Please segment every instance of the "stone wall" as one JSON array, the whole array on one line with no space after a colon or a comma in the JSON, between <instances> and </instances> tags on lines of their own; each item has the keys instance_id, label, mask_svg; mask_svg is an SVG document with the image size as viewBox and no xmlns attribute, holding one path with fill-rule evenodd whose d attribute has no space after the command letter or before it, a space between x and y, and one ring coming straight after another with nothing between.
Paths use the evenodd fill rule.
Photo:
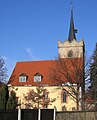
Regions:
<instances>
[{"instance_id":1,"label":"stone wall","mask_svg":"<svg viewBox=\"0 0 97 120\"><path fill-rule=\"evenodd\" d=\"M79 111L75 112L77 111L72 112L74 111L70 112L56 112L56 120L97 120L97 111L90 111L89 112Z\"/></svg>"}]
</instances>

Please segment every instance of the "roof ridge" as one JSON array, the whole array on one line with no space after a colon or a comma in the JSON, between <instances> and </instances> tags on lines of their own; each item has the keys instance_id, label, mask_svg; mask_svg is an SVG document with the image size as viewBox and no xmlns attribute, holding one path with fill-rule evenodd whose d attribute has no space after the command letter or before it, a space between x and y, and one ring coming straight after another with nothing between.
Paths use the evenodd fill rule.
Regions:
<instances>
[{"instance_id":1,"label":"roof ridge","mask_svg":"<svg viewBox=\"0 0 97 120\"><path fill-rule=\"evenodd\" d=\"M54 61L56 60L37 60L33 61L19 61L16 63L27 63L30 62L28 63L33 62L45 62Z\"/></svg>"}]
</instances>

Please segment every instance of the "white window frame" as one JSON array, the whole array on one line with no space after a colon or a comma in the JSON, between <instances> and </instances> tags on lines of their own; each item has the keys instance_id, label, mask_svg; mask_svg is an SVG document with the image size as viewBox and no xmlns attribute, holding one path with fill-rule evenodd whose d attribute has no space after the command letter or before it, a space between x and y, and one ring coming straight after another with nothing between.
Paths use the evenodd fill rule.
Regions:
<instances>
[{"instance_id":1,"label":"white window frame","mask_svg":"<svg viewBox=\"0 0 97 120\"><path fill-rule=\"evenodd\" d=\"M34 76L34 82L41 82L42 77L40 76L36 76L38 75Z\"/></svg>"},{"instance_id":2,"label":"white window frame","mask_svg":"<svg viewBox=\"0 0 97 120\"><path fill-rule=\"evenodd\" d=\"M19 76L19 82L26 82L27 77L25 76Z\"/></svg>"}]
</instances>

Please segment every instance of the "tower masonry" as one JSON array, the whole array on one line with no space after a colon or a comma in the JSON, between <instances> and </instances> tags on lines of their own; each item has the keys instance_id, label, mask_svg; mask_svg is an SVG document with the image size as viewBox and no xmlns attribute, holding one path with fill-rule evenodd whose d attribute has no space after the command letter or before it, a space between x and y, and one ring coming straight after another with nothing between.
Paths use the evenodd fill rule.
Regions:
<instances>
[{"instance_id":1,"label":"tower masonry","mask_svg":"<svg viewBox=\"0 0 97 120\"><path fill-rule=\"evenodd\" d=\"M58 54L60 58L69 58L73 57L74 58L78 58L83 57L84 53L84 40L80 40L78 43L74 38L70 43L68 40L63 41L65 42L58 41Z\"/></svg>"}]
</instances>

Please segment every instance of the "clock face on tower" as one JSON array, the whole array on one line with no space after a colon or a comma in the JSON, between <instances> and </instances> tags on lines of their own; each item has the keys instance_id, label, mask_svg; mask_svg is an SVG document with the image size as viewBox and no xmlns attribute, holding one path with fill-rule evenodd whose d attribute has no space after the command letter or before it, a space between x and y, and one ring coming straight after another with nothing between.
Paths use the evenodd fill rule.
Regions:
<instances>
[{"instance_id":1,"label":"clock face on tower","mask_svg":"<svg viewBox=\"0 0 97 120\"><path fill-rule=\"evenodd\" d=\"M68 51L67 55L69 58L73 57L73 51L71 50L69 51Z\"/></svg>"}]
</instances>

